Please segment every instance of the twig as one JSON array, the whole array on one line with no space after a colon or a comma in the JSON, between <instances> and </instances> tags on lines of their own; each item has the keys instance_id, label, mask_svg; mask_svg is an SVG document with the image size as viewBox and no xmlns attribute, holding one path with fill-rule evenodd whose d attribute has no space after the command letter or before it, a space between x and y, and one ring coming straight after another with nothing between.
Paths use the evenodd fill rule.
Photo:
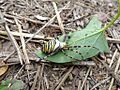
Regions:
<instances>
[{"instance_id":1,"label":"twig","mask_svg":"<svg viewBox=\"0 0 120 90\"><path fill-rule=\"evenodd\" d=\"M53 6L54 7L57 18L58 22L59 25L63 35L65 35L64 27L60 16L58 11L57 6L55 2L52 2Z\"/></svg>"},{"instance_id":2,"label":"twig","mask_svg":"<svg viewBox=\"0 0 120 90\"><path fill-rule=\"evenodd\" d=\"M14 79L16 79L18 75L22 70L24 68L24 64L19 70L17 73L14 77Z\"/></svg>"},{"instance_id":3,"label":"twig","mask_svg":"<svg viewBox=\"0 0 120 90\"><path fill-rule=\"evenodd\" d=\"M82 84L80 90L83 90L83 88L88 76L91 69L91 67L89 67L89 68L84 79Z\"/></svg>"},{"instance_id":4,"label":"twig","mask_svg":"<svg viewBox=\"0 0 120 90\"><path fill-rule=\"evenodd\" d=\"M23 37L31 38L29 37L33 36L33 34L23 33L22 32ZM20 33L19 32L15 32L11 31L11 34L14 36L20 37ZM34 37L32 38L39 39L44 39L44 36L40 35L42 36L39 35L37 35ZM0 35L7 35L7 32L5 31L0 31Z\"/></svg>"},{"instance_id":5,"label":"twig","mask_svg":"<svg viewBox=\"0 0 120 90\"><path fill-rule=\"evenodd\" d=\"M3 60L6 61L15 53L15 49L14 52L11 53Z\"/></svg>"},{"instance_id":6,"label":"twig","mask_svg":"<svg viewBox=\"0 0 120 90\"><path fill-rule=\"evenodd\" d=\"M9 66L16 65L20 63L18 62L19 63L15 62L17 63L13 63L0 65L0 67Z\"/></svg>"},{"instance_id":7,"label":"twig","mask_svg":"<svg viewBox=\"0 0 120 90\"><path fill-rule=\"evenodd\" d=\"M117 72L120 65L120 56L119 56L116 67L115 66L114 74L116 75ZM111 90L113 84L115 79L113 78L112 78L109 89L107 90Z\"/></svg>"},{"instance_id":8,"label":"twig","mask_svg":"<svg viewBox=\"0 0 120 90\"><path fill-rule=\"evenodd\" d=\"M37 20L33 20L29 18L17 15L13 15L15 16L4 13L4 16L7 17L12 18L16 17L17 19L21 19L26 20L30 22L38 24L45 25L45 23L43 22L41 22ZM59 29L60 27L58 25L54 25L50 24L48 26L52 27ZM76 31L74 29L70 28L65 28L65 30L70 31ZM47 26L46 26L46 27L47 27Z\"/></svg>"},{"instance_id":9,"label":"twig","mask_svg":"<svg viewBox=\"0 0 120 90\"><path fill-rule=\"evenodd\" d=\"M35 0L34 1L39 8L40 9L46 13L47 13L47 11L39 5L39 3Z\"/></svg>"},{"instance_id":10,"label":"twig","mask_svg":"<svg viewBox=\"0 0 120 90\"><path fill-rule=\"evenodd\" d=\"M25 60L25 64L27 64L26 68L27 67L26 69L29 70L29 65L27 65L31 63L30 62L27 54L25 41L22 33L22 29L16 18L13 19L15 20L17 27L18 25L19 34L20 32L20 37L22 45L22 49L25 57L26 62Z\"/></svg>"},{"instance_id":11,"label":"twig","mask_svg":"<svg viewBox=\"0 0 120 90\"><path fill-rule=\"evenodd\" d=\"M109 65L109 69L112 65L113 63L113 59L114 60L116 55L118 51L118 49L116 49L111 60L110 64Z\"/></svg>"},{"instance_id":12,"label":"twig","mask_svg":"<svg viewBox=\"0 0 120 90\"><path fill-rule=\"evenodd\" d=\"M49 84L46 76L48 75L44 74L44 78L43 76L46 86L47 90L49 90Z\"/></svg>"},{"instance_id":13,"label":"twig","mask_svg":"<svg viewBox=\"0 0 120 90\"><path fill-rule=\"evenodd\" d=\"M110 79L110 77L107 78L101 81L92 87L90 90L93 90L100 85L104 83Z\"/></svg>"},{"instance_id":14,"label":"twig","mask_svg":"<svg viewBox=\"0 0 120 90\"><path fill-rule=\"evenodd\" d=\"M57 6L55 2L52 2L53 6L55 10L55 12L57 16L58 23L62 33L64 35L64 39L61 41L65 42L67 38L67 36L65 32L64 27L62 20L58 11Z\"/></svg>"},{"instance_id":15,"label":"twig","mask_svg":"<svg viewBox=\"0 0 120 90\"><path fill-rule=\"evenodd\" d=\"M57 88L56 86L55 90L59 90L59 89L63 83L67 78L73 69L74 67L73 65L65 75L64 77L59 84L58 86L57 84Z\"/></svg>"},{"instance_id":16,"label":"twig","mask_svg":"<svg viewBox=\"0 0 120 90\"><path fill-rule=\"evenodd\" d=\"M30 40L30 42L39 43L40 43L41 40L50 40L52 38L43 38L45 39L35 40ZM5 36L0 35L0 38L6 40L10 41L9 40L9 38ZM21 39L19 37L15 37L15 39L19 41Z\"/></svg>"},{"instance_id":17,"label":"twig","mask_svg":"<svg viewBox=\"0 0 120 90\"><path fill-rule=\"evenodd\" d=\"M8 34L10 38L13 43L14 46L17 51L18 57L20 61L21 65L23 64L22 57L21 58L22 54L23 53L21 53L18 45L15 39L11 33L9 28L7 24L8 23L5 23L5 27Z\"/></svg>"},{"instance_id":18,"label":"twig","mask_svg":"<svg viewBox=\"0 0 120 90\"><path fill-rule=\"evenodd\" d=\"M43 75L44 67L44 63L42 63L42 64L39 76L39 80L38 89L36 90L40 90L40 86L42 85L40 85L43 79L42 77Z\"/></svg>"},{"instance_id":19,"label":"twig","mask_svg":"<svg viewBox=\"0 0 120 90\"><path fill-rule=\"evenodd\" d=\"M110 86L108 90L111 90L110 87L111 89L115 78L116 82L118 82L118 86L120 82L120 80L117 78L119 78L117 74L115 72L113 73L111 72L111 68L109 68L109 67L106 63L102 61L97 57L93 58L94 59L98 59L96 60L100 61L100 63L104 65L105 68L106 66L106 70L109 72L107 73L113 77L111 81ZM119 58L120 60L120 57Z\"/></svg>"},{"instance_id":20,"label":"twig","mask_svg":"<svg viewBox=\"0 0 120 90\"><path fill-rule=\"evenodd\" d=\"M31 76L37 73L37 71L32 71L34 72L30 72L30 74ZM23 78L27 76L27 74L25 74L21 76L20 75L19 79Z\"/></svg>"},{"instance_id":21,"label":"twig","mask_svg":"<svg viewBox=\"0 0 120 90\"><path fill-rule=\"evenodd\" d=\"M64 21L63 24L72 23L73 23L78 20L79 20L79 21L84 19L85 18L90 16L90 14L86 14L88 15L83 15L79 17L76 17L76 18L72 20Z\"/></svg>"},{"instance_id":22,"label":"twig","mask_svg":"<svg viewBox=\"0 0 120 90\"><path fill-rule=\"evenodd\" d=\"M80 90L81 84L81 80L79 80L78 85L78 89L76 90Z\"/></svg>"},{"instance_id":23,"label":"twig","mask_svg":"<svg viewBox=\"0 0 120 90\"><path fill-rule=\"evenodd\" d=\"M109 37L105 38L110 42L112 43L116 43L119 44L120 43L120 39L114 38L107 38Z\"/></svg>"},{"instance_id":24,"label":"twig","mask_svg":"<svg viewBox=\"0 0 120 90\"><path fill-rule=\"evenodd\" d=\"M39 76L40 70L40 66L38 66L36 75L35 76L32 87L31 86L31 90L35 90L35 86L37 82L37 80Z\"/></svg>"}]
</instances>

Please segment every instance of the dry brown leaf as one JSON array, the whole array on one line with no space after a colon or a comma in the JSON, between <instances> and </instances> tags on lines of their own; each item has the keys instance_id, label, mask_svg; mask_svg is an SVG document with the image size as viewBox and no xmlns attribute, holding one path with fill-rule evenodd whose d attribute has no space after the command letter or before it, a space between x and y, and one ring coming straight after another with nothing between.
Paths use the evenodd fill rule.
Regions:
<instances>
[{"instance_id":1,"label":"dry brown leaf","mask_svg":"<svg viewBox=\"0 0 120 90\"><path fill-rule=\"evenodd\" d=\"M1 76L8 70L8 66L6 65L7 66L0 67L0 76ZM0 65L4 65L6 64L2 61L0 61Z\"/></svg>"}]
</instances>

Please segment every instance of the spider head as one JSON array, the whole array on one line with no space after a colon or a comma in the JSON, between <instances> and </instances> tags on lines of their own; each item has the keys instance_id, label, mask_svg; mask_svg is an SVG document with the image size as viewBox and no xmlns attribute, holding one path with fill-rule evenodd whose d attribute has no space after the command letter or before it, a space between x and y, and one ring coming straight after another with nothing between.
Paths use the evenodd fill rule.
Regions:
<instances>
[{"instance_id":1,"label":"spider head","mask_svg":"<svg viewBox=\"0 0 120 90\"><path fill-rule=\"evenodd\" d=\"M66 45L66 43L64 42L60 42L60 41L56 39L55 42L56 40L56 46L60 48L61 49L65 47Z\"/></svg>"}]
</instances>

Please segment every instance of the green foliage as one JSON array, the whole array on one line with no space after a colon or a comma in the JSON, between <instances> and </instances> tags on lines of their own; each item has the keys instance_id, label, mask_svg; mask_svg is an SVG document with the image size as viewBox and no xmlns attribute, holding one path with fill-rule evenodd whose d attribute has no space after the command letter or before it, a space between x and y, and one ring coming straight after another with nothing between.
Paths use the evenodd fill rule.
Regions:
<instances>
[{"instance_id":1,"label":"green foliage","mask_svg":"<svg viewBox=\"0 0 120 90\"><path fill-rule=\"evenodd\" d=\"M71 37L66 41L66 42L69 47L71 47L71 50L68 50L60 51L57 53L56 54L46 57L47 56L47 55L42 52L43 51L39 51L35 54L42 59L44 59L44 56L46 60L51 61L57 63L62 63L71 62L77 60L84 60L88 58L92 57L98 54L98 53L102 53L110 51L109 50L109 49L107 41L105 37L105 32L104 34L105 30L106 30L113 25L116 20L120 17L120 0L118 0L119 5L118 8L118 12L117 14L108 25L103 28L101 28L101 24L103 24L96 18L98 17L93 17L89 24L86 27L86 28L80 31L77 31L69 34L67 35ZM59 40L62 41L64 37L65 36L61 36L60 38L59 36Z\"/></svg>"},{"instance_id":2,"label":"green foliage","mask_svg":"<svg viewBox=\"0 0 120 90\"><path fill-rule=\"evenodd\" d=\"M78 31L68 34L69 37L70 35L70 40L69 38L66 42L68 46L72 47L72 50L64 50L64 52L60 51L57 53L53 55L46 58L46 60L47 60L57 63L62 63L71 62L75 60L84 60L91 57L96 55L97 54L101 52L107 52L109 51L107 42L105 38L105 36L103 32L101 32L101 25L102 23L95 17L94 16L86 28L80 31ZM43 51L39 51L35 54L41 58L43 58L47 55L42 52ZM59 37L60 40L64 39L63 38L63 36ZM78 48L74 48L74 46L81 46ZM78 52L80 53L75 53Z\"/></svg>"},{"instance_id":3,"label":"green foliage","mask_svg":"<svg viewBox=\"0 0 120 90\"><path fill-rule=\"evenodd\" d=\"M81 48L77 48L77 51L79 51L81 54L83 58L79 58L79 57L75 59L85 60L84 59L92 57L98 54L99 53L108 52L109 50L109 49L106 38L105 39L105 35L103 31L101 31L101 22L95 17L93 17L93 18L90 22L86 28L81 31L77 31L73 33L70 34L71 38L67 40L68 45L72 47L73 46L81 46ZM71 55L73 55L74 54L71 50ZM75 49L76 51L76 48L74 48Z\"/></svg>"},{"instance_id":4,"label":"green foliage","mask_svg":"<svg viewBox=\"0 0 120 90\"><path fill-rule=\"evenodd\" d=\"M3 81L2 82L0 86L0 90L9 90L7 89L12 90L18 90L23 89L24 84L23 81L19 80L14 79L16 80L11 80L7 79L9 80ZM8 89L9 84L11 84L11 85Z\"/></svg>"}]
</instances>

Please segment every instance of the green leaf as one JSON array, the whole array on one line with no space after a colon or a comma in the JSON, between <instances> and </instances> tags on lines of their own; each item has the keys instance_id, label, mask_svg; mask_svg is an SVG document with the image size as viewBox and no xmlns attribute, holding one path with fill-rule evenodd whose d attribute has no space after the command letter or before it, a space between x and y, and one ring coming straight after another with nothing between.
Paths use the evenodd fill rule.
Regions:
<instances>
[{"instance_id":1,"label":"green leaf","mask_svg":"<svg viewBox=\"0 0 120 90\"><path fill-rule=\"evenodd\" d=\"M7 90L7 88L11 81L9 80L5 80L7 81L2 81L1 85L0 86L0 90Z\"/></svg>"},{"instance_id":2,"label":"green leaf","mask_svg":"<svg viewBox=\"0 0 120 90\"><path fill-rule=\"evenodd\" d=\"M23 89L24 85L23 81L19 80L14 79L16 80L11 80L7 79L9 80L3 81L2 82L0 86L0 90L8 90L8 85L11 84L11 87L10 85L9 90L18 90Z\"/></svg>"},{"instance_id":3,"label":"green leaf","mask_svg":"<svg viewBox=\"0 0 120 90\"><path fill-rule=\"evenodd\" d=\"M60 52L53 54L55 55L49 56L45 59L48 60L52 62L59 63L63 63L75 61L73 58L67 57L66 54L65 56L63 52L59 51ZM36 55L42 59L43 58L47 55L45 54L41 51L37 51L39 52L36 52Z\"/></svg>"},{"instance_id":4,"label":"green leaf","mask_svg":"<svg viewBox=\"0 0 120 90\"><path fill-rule=\"evenodd\" d=\"M10 90L18 90L23 89L24 85L23 81L19 80L14 80L14 82L10 88L12 89Z\"/></svg>"},{"instance_id":5,"label":"green leaf","mask_svg":"<svg viewBox=\"0 0 120 90\"><path fill-rule=\"evenodd\" d=\"M69 47L71 47L71 50L68 50L60 51L57 53L51 56L49 56L45 59L56 63L62 63L71 62L77 60L84 60L88 58L92 57L98 54L99 53L108 52L109 50L108 43L107 45L107 40L106 40L104 32L101 29L101 27L102 23L96 18L98 17L93 17L92 19L86 27L86 28L80 31L77 31L69 34L67 35L71 37L66 41L66 42ZM43 51L39 51L35 54L41 58L43 58L47 55L42 52ZM61 40L63 40L64 37L62 36L58 38Z\"/></svg>"}]
</instances>

